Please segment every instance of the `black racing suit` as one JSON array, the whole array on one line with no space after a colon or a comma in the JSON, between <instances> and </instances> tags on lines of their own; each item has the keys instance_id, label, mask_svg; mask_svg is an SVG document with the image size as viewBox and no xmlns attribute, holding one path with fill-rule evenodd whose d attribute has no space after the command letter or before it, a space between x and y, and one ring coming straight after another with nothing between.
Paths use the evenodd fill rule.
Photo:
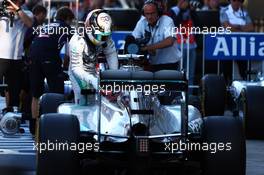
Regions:
<instances>
[{"instance_id":1,"label":"black racing suit","mask_svg":"<svg viewBox=\"0 0 264 175\"><path fill-rule=\"evenodd\" d=\"M60 51L63 46L66 42L70 40L71 36L71 27L62 21L51 23L41 28L39 33L37 37L35 37L30 48L29 55L32 60L31 79L31 89L33 97L37 98L41 96L44 90L44 80L46 77L49 89L49 92L60 93L64 93L64 79L62 65L62 60L60 57Z\"/></svg>"}]
</instances>

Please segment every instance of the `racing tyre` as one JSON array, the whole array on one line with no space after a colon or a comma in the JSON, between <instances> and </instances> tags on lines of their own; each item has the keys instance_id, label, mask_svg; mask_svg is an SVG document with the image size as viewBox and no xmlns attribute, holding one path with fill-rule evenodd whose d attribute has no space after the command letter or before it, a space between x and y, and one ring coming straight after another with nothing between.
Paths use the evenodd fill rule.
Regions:
<instances>
[{"instance_id":1,"label":"racing tyre","mask_svg":"<svg viewBox=\"0 0 264 175\"><path fill-rule=\"evenodd\" d=\"M79 122L76 116L72 115L64 114L59 114L51 113L49 114L45 114L41 116L39 124L39 132L38 139L39 137L37 156L37 175L78 175L80 170L80 163L77 150L72 150L68 149L73 144L77 145L79 140L79 130L80 132ZM63 146L59 146L59 144L64 144Z\"/></svg>"},{"instance_id":2,"label":"racing tyre","mask_svg":"<svg viewBox=\"0 0 264 175\"><path fill-rule=\"evenodd\" d=\"M264 87L256 86L248 86L247 88L242 91L240 98L240 107L242 108L246 134L246 137L250 139L264 139L264 127L263 129L264 123L264 118L262 110L263 108L264 91Z\"/></svg>"},{"instance_id":3,"label":"racing tyre","mask_svg":"<svg viewBox=\"0 0 264 175\"><path fill-rule=\"evenodd\" d=\"M40 99L40 117L41 115L41 114L54 113L58 112L57 111L58 106L64 102L65 102L65 99L64 94L52 93L46 93L42 95Z\"/></svg>"},{"instance_id":4,"label":"racing tyre","mask_svg":"<svg viewBox=\"0 0 264 175\"><path fill-rule=\"evenodd\" d=\"M210 74L206 75L201 79L201 104L203 116L207 116L222 115L224 114L225 107L226 91L226 87L224 78L221 76Z\"/></svg>"},{"instance_id":5,"label":"racing tyre","mask_svg":"<svg viewBox=\"0 0 264 175\"><path fill-rule=\"evenodd\" d=\"M246 159L246 147L245 138L242 125L238 118L226 116L212 116L204 118L202 129L202 144L208 145L203 150L202 155L203 153L201 164L203 175L245 175ZM208 148L208 150L205 149Z\"/></svg>"}]
</instances>

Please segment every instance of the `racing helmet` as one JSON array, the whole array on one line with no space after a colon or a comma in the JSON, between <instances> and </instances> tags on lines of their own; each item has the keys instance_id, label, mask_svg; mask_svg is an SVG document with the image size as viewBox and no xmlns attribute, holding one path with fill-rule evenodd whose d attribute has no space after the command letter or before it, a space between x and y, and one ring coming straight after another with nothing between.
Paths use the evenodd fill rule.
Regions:
<instances>
[{"instance_id":1,"label":"racing helmet","mask_svg":"<svg viewBox=\"0 0 264 175\"><path fill-rule=\"evenodd\" d=\"M111 32L112 20L110 16L106 11L107 10L99 9L94 9L96 10L92 10L87 16L85 23L85 27L90 29L89 30L87 33L88 36L91 42L95 45L101 45L105 43L105 42L111 34Z\"/></svg>"}]
</instances>

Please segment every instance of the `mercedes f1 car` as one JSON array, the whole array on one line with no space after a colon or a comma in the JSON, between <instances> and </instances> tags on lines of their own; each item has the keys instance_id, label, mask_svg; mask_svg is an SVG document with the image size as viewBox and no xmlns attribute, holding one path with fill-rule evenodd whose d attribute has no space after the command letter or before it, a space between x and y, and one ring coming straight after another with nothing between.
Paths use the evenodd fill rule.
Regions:
<instances>
[{"instance_id":1,"label":"mercedes f1 car","mask_svg":"<svg viewBox=\"0 0 264 175\"><path fill-rule=\"evenodd\" d=\"M65 102L62 94L44 94L41 99L40 106L42 115L39 122L37 149L37 175L43 175L68 174L66 175L88 174L165 174L186 172L186 166L195 164L201 173L208 175L219 175L228 174L245 175L245 141L243 129L238 117L218 116L203 117L198 109L188 103L188 83L184 72L169 70L154 72L143 71L133 64L122 65L120 70L109 70L101 71L98 76L99 80L98 90L90 89L81 90L87 96L87 104L83 106ZM163 99L172 99L172 103L163 103ZM104 92L116 91L107 96ZM129 86L129 90L120 88Z\"/></svg>"}]
</instances>

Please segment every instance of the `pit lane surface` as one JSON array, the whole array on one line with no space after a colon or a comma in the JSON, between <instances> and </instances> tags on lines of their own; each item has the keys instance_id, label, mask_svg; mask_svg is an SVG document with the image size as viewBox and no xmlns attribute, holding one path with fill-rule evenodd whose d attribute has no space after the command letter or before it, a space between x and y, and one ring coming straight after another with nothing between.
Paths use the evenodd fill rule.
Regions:
<instances>
[{"instance_id":1,"label":"pit lane surface","mask_svg":"<svg viewBox=\"0 0 264 175\"><path fill-rule=\"evenodd\" d=\"M31 134L30 133L28 128L28 124L24 124L21 126L25 129L25 133L18 134L15 136L9 137L5 137L0 130L0 174L3 175L35 175L35 169L36 165L35 156L36 155L34 150L33 149L33 145L34 141ZM5 107L5 103L4 98L0 97L0 109L3 109Z\"/></svg>"},{"instance_id":2,"label":"pit lane surface","mask_svg":"<svg viewBox=\"0 0 264 175\"><path fill-rule=\"evenodd\" d=\"M0 175L34 175L36 174L35 170L36 164L35 151L33 150L34 146L33 145L34 141L28 129L28 124L21 125L25 129L25 133L12 137L4 137L0 131ZM247 175L264 175L264 141L252 140L247 140ZM0 96L0 109L4 108L4 99Z\"/></svg>"},{"instance_id":3,"label":"pit lane surface","mask_svg":"<svg viewBox=\"0 0 264 175\"><path fill-rule=\"evenodd\" d=\"M3 175L35 175L35 169L36 165L35 160L35 152L33 149L33 144L34 142L31 135L28 130L27 125L22 125L23 128L25 128L25 133L21 134L16 135L18 136L12 137L5 137L1 132L0 135L0 174Z\"/></svg>"}]
</instances>

